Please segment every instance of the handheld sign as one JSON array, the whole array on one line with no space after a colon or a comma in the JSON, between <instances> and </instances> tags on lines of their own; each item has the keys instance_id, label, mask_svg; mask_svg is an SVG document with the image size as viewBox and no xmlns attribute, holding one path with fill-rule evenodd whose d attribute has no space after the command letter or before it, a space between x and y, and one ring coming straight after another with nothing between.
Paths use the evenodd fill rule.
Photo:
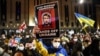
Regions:
<instances>
[{"instance_id":1,"label":"handheld sign","mask_svg":"<svg viewBox=\"0 0 100 56\"><path fill-rule=\"evenodd\" d=\"M40 5L35 6L35 17L36 15L35 19L37 19L37 24L40 29L40 30L39 34L36 35L38 39L39 38L48 38L59 37L59 17L58 13L59 15L58 10L58 2L50 2L52 3L48 3Z\"/></svg>"}]
</instances>

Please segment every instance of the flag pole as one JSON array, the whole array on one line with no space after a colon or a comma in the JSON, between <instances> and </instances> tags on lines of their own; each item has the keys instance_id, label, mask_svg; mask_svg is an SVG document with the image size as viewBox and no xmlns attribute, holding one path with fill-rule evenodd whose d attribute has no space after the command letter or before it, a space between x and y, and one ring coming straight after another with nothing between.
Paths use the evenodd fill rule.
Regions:
<instances>
[{"instance_id":1,"label":"flag pole","mask_svg":"<svg viewBox=\"0 0 100 56\"><path fill-rule=\"evenodd\" d=\"M87 31L85 27L81 24L82 28L80 29L85 31L86 34L87 32Z\"/></svg>"},{"instance_id":2,"label":"flag pole","mask_svg":"<svg viewBox=\"0 0 100 56\"><path fill-rule=\"evenodd\" d=\"M86 29L84 28L85 33L88 33Z\"/></svg>"},{"instance_id":3,"label":"flag pole","mask_svg":"<svg viewBox=\"0 0 100 56\"><path fill-rule=\"evenodd\" d=\"M85 32L86 34L87 32L87 30L86 29L88 25L84 24L86 25L82 26L82 28Z\"/></svg>"}]
</instances>

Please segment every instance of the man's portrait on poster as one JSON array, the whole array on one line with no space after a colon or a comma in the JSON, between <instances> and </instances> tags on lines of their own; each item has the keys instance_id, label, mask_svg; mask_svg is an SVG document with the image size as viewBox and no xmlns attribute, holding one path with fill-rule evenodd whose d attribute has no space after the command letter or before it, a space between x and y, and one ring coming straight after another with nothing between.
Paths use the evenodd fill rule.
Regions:
<instances>
[{"instance_id":1,"label":"man's portrait on poster","mask_svg":"<svg viewBox=\"0 0 100 56\"><path fill-rule=\"evenodd\" d=\"M43 27L50 27L51 25L51 14L48 12L46 12L42 14L42 23Z\"/></svg>"}]
</instances>

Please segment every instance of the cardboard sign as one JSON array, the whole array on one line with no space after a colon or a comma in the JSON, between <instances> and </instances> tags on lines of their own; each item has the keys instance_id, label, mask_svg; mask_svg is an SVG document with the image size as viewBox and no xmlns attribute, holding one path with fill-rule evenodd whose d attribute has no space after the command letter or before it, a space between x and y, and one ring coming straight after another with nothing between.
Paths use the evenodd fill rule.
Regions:
<instances>
[{"instance_id":1,"label":"cardboard sign","mask_svg":"<svg viewBox=\"0 0 100 56\"><path fill-rule=\"evenodd\" d=\"M40 5L35 6L35 17L36 15L35 19L37 19L37 24L40 29L39 35L38 33L37 36L39 38L48 38L59 37L59 17L58 13L59 15L58 10L58 2L50 2L52 3L48 3Z\"/></svg>"}]
</instances>

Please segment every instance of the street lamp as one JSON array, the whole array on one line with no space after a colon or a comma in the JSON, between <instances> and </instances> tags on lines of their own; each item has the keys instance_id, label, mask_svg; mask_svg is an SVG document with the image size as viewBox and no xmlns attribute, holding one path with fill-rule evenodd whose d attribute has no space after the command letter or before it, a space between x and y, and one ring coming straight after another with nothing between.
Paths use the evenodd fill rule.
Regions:
<instances>
[{"instance_id":1,"label":"street lamp","mask_svg":"<svg viewBox=\"0 0 100 56\"><path fill-rule=\"evenodd\" d=\"M81 4L84 3L84 0L79 0L80 5Z\"/></svg>"}]
</instances>

